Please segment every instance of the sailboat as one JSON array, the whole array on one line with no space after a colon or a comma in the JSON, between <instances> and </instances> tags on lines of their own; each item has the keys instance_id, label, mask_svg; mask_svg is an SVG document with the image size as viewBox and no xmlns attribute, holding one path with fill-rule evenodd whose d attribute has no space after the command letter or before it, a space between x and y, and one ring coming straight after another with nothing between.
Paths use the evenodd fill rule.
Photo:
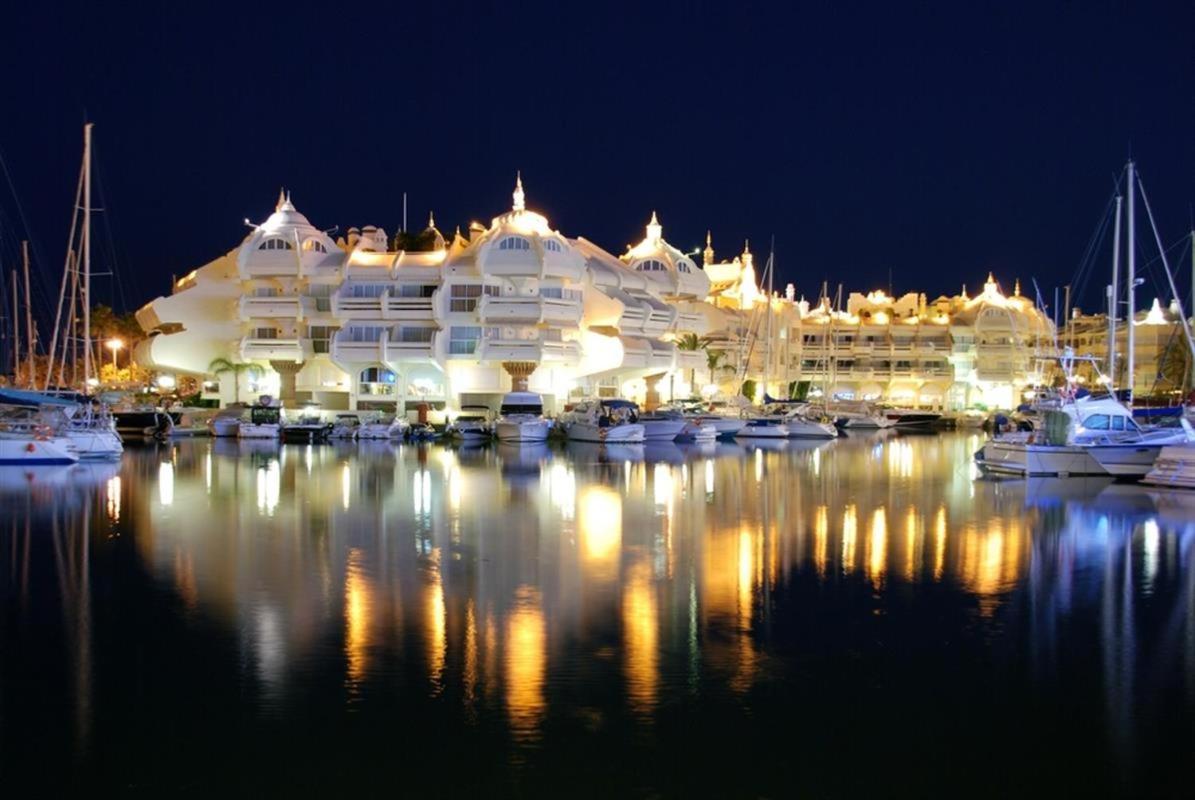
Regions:
<instances>
[{"instance_id":1,"label":"sailboat","mask_svg":"<svg viewBox=\"0 0 1195 800\"><path fill-rule=\"evenodd\" d=\"M27 323L30 329L29 384L28 391L7 390L0 398L0 403L13 408L36 409L36 425L48 428L55 438L67 440L76 459L118 459L123 452L123 445L112 416L107 407L73 391L51 390L51 383L58 346L64 301L69 282L72 292L66 334L62 338L62 355L59 367L59 386L63 383L70 331L78 319L82 319L83 385L85 391L92 388L92 341L90 328L91 226L91 159L92 123L84 125L84 148L66 257L46 375L40 392L35 385L32 339L32 322ZM76 243L82 251L82 272L73 267ZM27 319L32 317L28 306L28 259L26 250L25 267Z\"/></svg>"}]
</instances>

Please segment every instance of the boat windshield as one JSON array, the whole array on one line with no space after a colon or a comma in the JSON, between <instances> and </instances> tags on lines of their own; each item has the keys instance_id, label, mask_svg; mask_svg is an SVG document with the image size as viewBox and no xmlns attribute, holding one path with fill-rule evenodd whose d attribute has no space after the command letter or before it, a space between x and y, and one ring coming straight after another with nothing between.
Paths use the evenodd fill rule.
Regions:
<instances>
[{"instance_id":1,"label":"boat windshield","mask_svg":"<svg viewBox=\"0 0 1195 800\"><path fill-rule=\"evenodd\" d=\"M273 424L277 424L280 419L280 410L275 407L255 407L251 409L250 416L251 422L256 425Z\"/></svg>"},{"instance_id":2,"label":"boat windshield","mask_svg":"<svg viewBox=\"0 0 1195 800\"><path fill-rule=\"evenodd\" d=\"M505 416L518 415L525 415L538 416L542 415L542 406L526 404L513 404L507 405L505 404L501 406L500 413Z\"/></svg>"}]
</instances>

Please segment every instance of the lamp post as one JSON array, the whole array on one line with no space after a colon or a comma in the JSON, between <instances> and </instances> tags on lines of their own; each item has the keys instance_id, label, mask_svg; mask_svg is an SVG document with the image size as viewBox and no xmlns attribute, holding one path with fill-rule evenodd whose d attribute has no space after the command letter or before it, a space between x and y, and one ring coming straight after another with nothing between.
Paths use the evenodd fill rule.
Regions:
<instances>
[{"instance_id":1,"label":"lamp post","mask_svg":"<svg viewBox=\"0 0 1195 800\"><path fill-rule=\"evenodd\" d=\"M124 347L124 342L118 338L112 338L107 341L106 345L112 352L112 361L114 372L117 368L117 358L118 352Z\"/></svg>"}]
</instances>

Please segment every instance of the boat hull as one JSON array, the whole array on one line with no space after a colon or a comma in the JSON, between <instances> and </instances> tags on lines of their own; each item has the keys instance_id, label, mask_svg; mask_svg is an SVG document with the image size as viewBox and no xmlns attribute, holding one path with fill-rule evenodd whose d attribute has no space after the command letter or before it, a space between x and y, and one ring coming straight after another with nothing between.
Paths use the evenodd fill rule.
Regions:
<instances>
[{"instance_id":1,"label":"boat hull","mask_svg":"<svg viewBox=\"0 0 1195 800\"><path fill-rule=\"evenodd\" d=\"M280 426L276 424L262 424L242 423L239 427L237 433L238 438L243 439L279 439L279 434Z\"/></svg>"},{"instance_id":2,"label":"boat hull","mask_svg":"<svg viewBox=\"0 0 1195 800\"><path fill-rule=\"evenodd\" d=\"M217 437L226 438L237 437L239 428L241 424L240 420L235 418L225 419L217 419L210 420L209 424L212 436Z\"/></svg>"},{"instance_id":3,"label":"boat hull","mask_svg":"<svg viewBox=\"0 0 1195 800\"><path fill-rule=\"evenodd\" d=\"M572 422L567 427L566 435L569 440L594 443L615 444L632 444L643 443L646 439L643 425L636 423L604 427L584 422Z\"/></svg>"},{"instance_id":4,"label":"boat hull","mask_svg":"<svg viewBox=\"0 0 1195 800\"><path fill-rule=\"evenodd\" d=\"M787 425L779 423L760 424L748 423L735 434L736 438L766 439L787 439L789 435Z\"/></svg>"},{"instance_id":5,"label":"boat hull","mask_svg":"<svg viewBox=\"0 0 1195 800\"><path fill-rule=\"evenodd\" d=\"M80 459L88 460L119 459L123 453L123 444L119 435L112 429L76 429L66 431L66 436L75 448Z\"/></svg>"},{"instance_id":6,"label":"boat hull","mask_svg":"<svg viewBox=\"0 0 1195 800\"><path fill-rule=\"evenodd\" d=\"M497 438L500 442L543 442L547 440L552 424L547 420L540 419L518 422L514 421L500 420L496 423L495 430Z\"/></svg>"},{"instance_id":7,"label":"boat hull","mask_svg":"<svg viewBox=\"0 0 1195 800\"><path fill-rule=\"evenodd\" d=\"M1163 447L1152 468L1143 479L1143 483L1161 487L1195 490L1195 445L1173 445Z\"/></svg>"},{"instance_id":8,"label":"boat hull","mask_svg":"<svg viewBox=\"0 0 1195 800\"><path fill-rule=\"evenodd\" d=\"M642 420L638 424L643 426L645 440L656 441L673 441L685 429L686 421L679 419L652 419Z\"/></svg>"},{"instance_id":9,"label":"boat hull","mask_svg":"<svg viewBox=\"0 0 1195 800\"><path fill-rule=\"evenodd\" d=\"M64 437L36 438L14 437L12 438L0 438L0 465L64 465L78 463L79 457L70 439Z\"/></svg>"}]
</instances>

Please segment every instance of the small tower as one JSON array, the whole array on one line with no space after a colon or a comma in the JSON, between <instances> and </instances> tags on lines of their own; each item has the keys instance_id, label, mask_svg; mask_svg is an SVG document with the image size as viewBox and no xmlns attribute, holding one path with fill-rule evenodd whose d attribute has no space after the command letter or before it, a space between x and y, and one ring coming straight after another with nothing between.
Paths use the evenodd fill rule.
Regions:
<instances>
[{"instance_id":1,"label":"small tower","mask_svg":"<svg viewBox=\"0 0 1195 800\"><path fill-rule=\"evenodd\" d=\"M715 254L712 245L712 237L711 232L707 229L706 246L703 252L703 265L708 266L714 263Z\"/></svg>"},{"instance_id":2,"label":"small tower","mask_svg":"<svg viewBox=\"0 0 1195 800\"><path fill-rule=\"evenodd\" d=\"M651 219L646 228L647 240L653 243L658 243L662 237L662 227L658 221L657 214L653 211Z\"/></svg>"},{"instance_id":3,"label":"small tower","mask_svg":"<svg viewBox=\"0 0 1195 800\"><path fill-rule=\"evenodd\" d=\"M513 199L512 210L517 212L525 210L525 195L521 179L521 170L516 174L516 185L512 197Z\"/></svg>"}]
</instances>

